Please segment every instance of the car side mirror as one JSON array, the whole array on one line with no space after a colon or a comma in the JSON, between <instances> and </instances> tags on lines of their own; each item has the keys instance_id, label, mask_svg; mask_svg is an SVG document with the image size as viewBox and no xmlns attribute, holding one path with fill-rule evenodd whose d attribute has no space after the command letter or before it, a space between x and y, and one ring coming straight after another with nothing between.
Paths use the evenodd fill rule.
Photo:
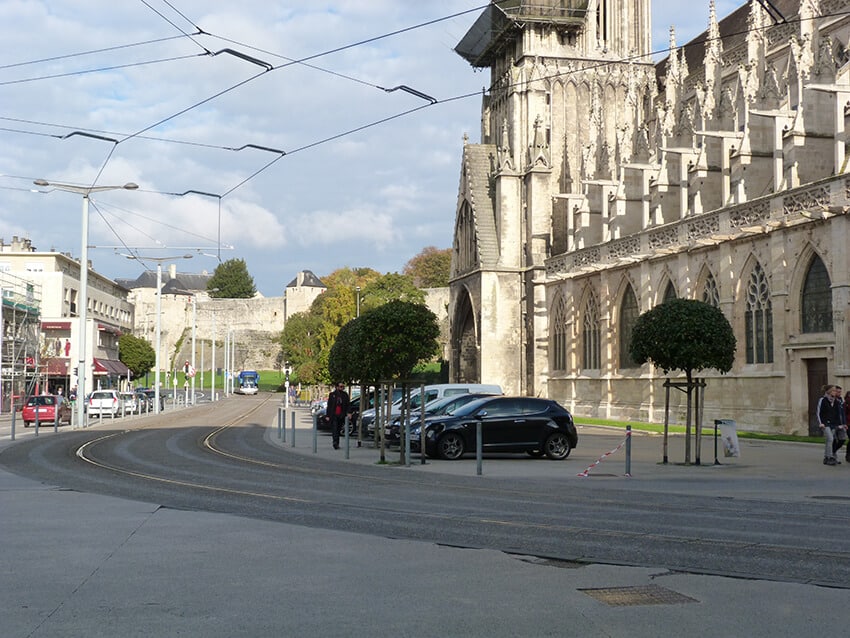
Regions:
<instances>
[{"instance_id":1,"label":"car side mirror","mask_svg":"<svg viewBox=\"0 0 850 638\"><path fill-rule=\"evenodd\" d=\"M478 412L476 416L479 418L482 418L487 416L488 415L487 410L482 410Z\"/></svg>"}]
</instances>

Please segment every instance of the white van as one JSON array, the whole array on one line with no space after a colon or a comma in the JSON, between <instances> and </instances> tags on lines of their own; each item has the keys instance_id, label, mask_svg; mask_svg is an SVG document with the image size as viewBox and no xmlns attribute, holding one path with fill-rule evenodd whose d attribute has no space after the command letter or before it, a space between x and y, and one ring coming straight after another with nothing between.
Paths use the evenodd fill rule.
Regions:
<instances>
[{"instance_id":1,"label":"white van","mask_svg":"<svg viewBox=\"0 0 850 638\"><path fill-rule=\"evenodd\" d=\"M501 387L495 384L462 383L458 384L447 384L425 385L424 390L424 402L427 403L434 400L456 395L470 393L485 393L499 395L503 394ZM375 408L364 410L361 417L365 432L371 432L375 417ZM423 396L418 387L411 388L409 407L414 410L422 406ZM391 415L400 415L403 399L399 399L391 405Z\"/></svg>"}]
</instances>

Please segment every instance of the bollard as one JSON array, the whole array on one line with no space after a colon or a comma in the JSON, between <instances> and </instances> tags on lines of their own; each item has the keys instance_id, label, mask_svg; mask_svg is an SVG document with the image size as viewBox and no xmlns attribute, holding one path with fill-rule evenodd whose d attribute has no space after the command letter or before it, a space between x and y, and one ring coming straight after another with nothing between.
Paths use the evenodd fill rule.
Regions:
<instances>
[{"instance_id":1,"label":"bollard","mask_svg":"<svg viewBox=\"0 0 850 638\"><path fill-rule=\"evenodd\" d=\"M16 408L13 400L11 403L11 441L14 441L16 437Z\"/></svg>"},{"instance_id":2,"label":"bollard","mask_svg":"<svg viewBox=\"0 0 850 638\"><path fill-rule=\"evenodd\" d=\"M411 448L410 439L411 425L410 420L408 417L404 422L404 431L405 453L406 466L409 467L411 466ZM420 396L424 397L424 393ZM422 402L424 405L424 400Z\"/></svg>"},{"instance_id":3,"label":"bollard","mask_svg":"<svg viewBox=\"0 0 850 638\"><path fill-rule=\"evenodd\" d=\"M285 415L283 406L278 406L278 416L277 420L278 424L278 438L285 442Z\"/></svg>"},{"instance_id":4,"label":"bollard","mask_svg":"<svg viewBox=\"0 0 850 638\"><path fill-rule=\"evenodd\" d=\"M347 461L350 457L349 439L350 415L346 415L344 422L344 438L345 450L344 457Z\"/></svg>"},{"instance_id":5,"label":"bollard","mask_svg":"<svg viewBox=\"0 0 850 638\"><path fill-rule=\"evenodd\" d=\"M626 425L626 446L625 444L626 451L625 458L626 456L625 465L625 475L631 477L631 437L632 431L630 425Z\"/></svg>"},{"instance_id":6,"label":"bollard","mask_svg":"<svg viewBox=\"0 0 850 638\"><path fill-rule=\"evenodd\" d=\"M59 404L57 403L54 408L54 433L58 433L59 411ZM61 404L61 400L60 398L60 402Z\"/></svg>"},{"instance_id":7,"label":"bollard","mask_svg":"<svg viewBox=\"0 0 850 638\"><path fill-rule=\"evenodd\" d=\"M295 414L294 409L291 414L291 429L292 427L291 434L291 447L295 447Z\"/></svg>"},{"instance_id":8,"label":"bollard","mask_svg":"<svg viewBox=\"0 0 850 638\"><path fill-rule=\"evenodd\" d=\"M39 436L39 430L40 424L39 411L37 403L34 407L35 407L35 436Z\"/></svg>"},{"instance_id":9,"label":"bollard","mask_svg":"<svg viewBox=\"0 0 850 638\"><path fill-rule=\"evenodd\" d=\"M312 434L313 446L312 450L314 454L317 454L318 438L318 415L313 413L312 418Z\"/></svg>"},{"instance_id":10,"label":"bollard","mask_svg":"<svg viewBox=\"0 0 850 638\"><path fill-rule=\"evenodd\" d=\"M476 472L478 476L482 475L483 442L482 441L482 423L480 420L476 422L476 454L477 468Z\"/></svg>"}]
</instances>

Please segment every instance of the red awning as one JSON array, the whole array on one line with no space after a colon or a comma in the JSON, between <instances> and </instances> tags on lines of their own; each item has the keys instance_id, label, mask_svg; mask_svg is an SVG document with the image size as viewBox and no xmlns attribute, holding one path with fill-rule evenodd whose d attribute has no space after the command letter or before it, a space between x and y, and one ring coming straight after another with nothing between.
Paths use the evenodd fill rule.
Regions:
<instances>
[{"instance_id":1,"label":"red awning","mask_svg":"<svg viewBox=\"0 0 850 638\"><path fill-rule=\"evenodd\" d=\"M114 335L120 336L123 334L120 328L110 325L102 323L98 323L97 327L99 331L104 331Z\"/></svg>"},{"instance_id":2,"label":"red awning","mask_svg":"<svg viewBox=\"0 0 850 638\"><path fill-rule=\"evenodd\" d=\"M94 374L106 375L127 376L129 372L127 366L120 361L116 360L93 358L94 368Z\"/></svg>"}]
</instances>

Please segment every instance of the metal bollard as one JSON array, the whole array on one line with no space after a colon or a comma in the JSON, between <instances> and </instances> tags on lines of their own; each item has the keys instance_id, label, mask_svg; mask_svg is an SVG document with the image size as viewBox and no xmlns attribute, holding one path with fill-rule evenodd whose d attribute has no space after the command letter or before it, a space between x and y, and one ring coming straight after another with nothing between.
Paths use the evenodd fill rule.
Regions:
<instances>
[{"instance_id":1,"label":"metal bollard","mask_svg":"<svg viewBox=\"0 0 850 638\"><path fill-rule=\"evenodd\" d=\"M318 436L318 415L313 413L312 418L312 443L313 445L312 450L314 454L317 454Z\"/></svg>"},{"instance_id":2,"label":"metal bollard","mask_svg":"<svg viewBox=\"0 0 850 638\"><path fill-rule=\"evenodd\" d=\"M59 411L59 404L55 404L54 415L54 433L58 433Z\"/></svg>"},{"instance_id":3,"label":"metal bollard","mask_svg":"<svg viewBox=\"0 0 850 638\"><path fill-rule=\"evenodd\" d=\"M285 414L283 406L278 406L278 438L285 442Z\"/></svg>"},{"instance_id":4,"label":"metal bollard","mask_svg":"<svg viewBox=\"0 0 850 638\"><path fill-rule=\"evenodd\" d=\"M37 403L35 406L35 436L39 436L39 430L40 424L39 411Z\"/></svg>"},{"instance_id":5,"label":"metal bollard","mask_svg":"<svg viewBox=\"0 0 850 638\"><path fill-rule=\"evenodd\" d=\"M294 409L291 414L291 425L292 431L291 436L292 440L291 443L291 447L295 447L295 414Z\"/></svg>"},{"instance_id":6,"label":"metal bollard","mask_svg":"<svg viewBox=\"0 0 850 638\"><path fill-rule=\"evenodd\" d=\"M13 400L11 406L11 441L14 441L16 437L16 413L17 411Z\"/></svg>"},{"instance_id":7,"label":"metal bollard","mask_svg":"<svg viewBox=\"0 0 850 638\"><path fill-rule=\"evenodd\" d=\"M477 475L482 475L483 444L482 439L482 422L477 420L476 425L476 447Z\"/></svg>"},{"instance_id":8,"label":"metal bollard","mask_svg":"<svg viewBox=\"0 0 850 638\"><path fill-rule=\"evenodd\" d=\"M626 449L625 458L626 456L625 465L625 475L631 477L631 445L632 439L631 435L632 433L631 426L627 424L626 429L626 438L625 451Z\"/></svg>"},{"instance_id":9,"label":"metal bollard","mask_svg":"<svg viewBox=\"0 0 850 638\"><path fill-rule=\"evenodd\" d=\"M344 426L345 432L344 431L345 443L345 450L344 457L346 460L350 458L350 450L349 443L350 439L349 435L350 419L350 415L346 415L344 422Z\"/></svg>"},{"instance_id":10,"label":"metal bollard","mask_svg":"<svg viewBox=\"0 0 850 638\"><path fill-rule=\"evenodd\" d=\"M406 466L409 467L411 466L411 446L410 441L411 423L409 417L404 424L405 456L406 462Z\"/></svg>"}]
</instances>

